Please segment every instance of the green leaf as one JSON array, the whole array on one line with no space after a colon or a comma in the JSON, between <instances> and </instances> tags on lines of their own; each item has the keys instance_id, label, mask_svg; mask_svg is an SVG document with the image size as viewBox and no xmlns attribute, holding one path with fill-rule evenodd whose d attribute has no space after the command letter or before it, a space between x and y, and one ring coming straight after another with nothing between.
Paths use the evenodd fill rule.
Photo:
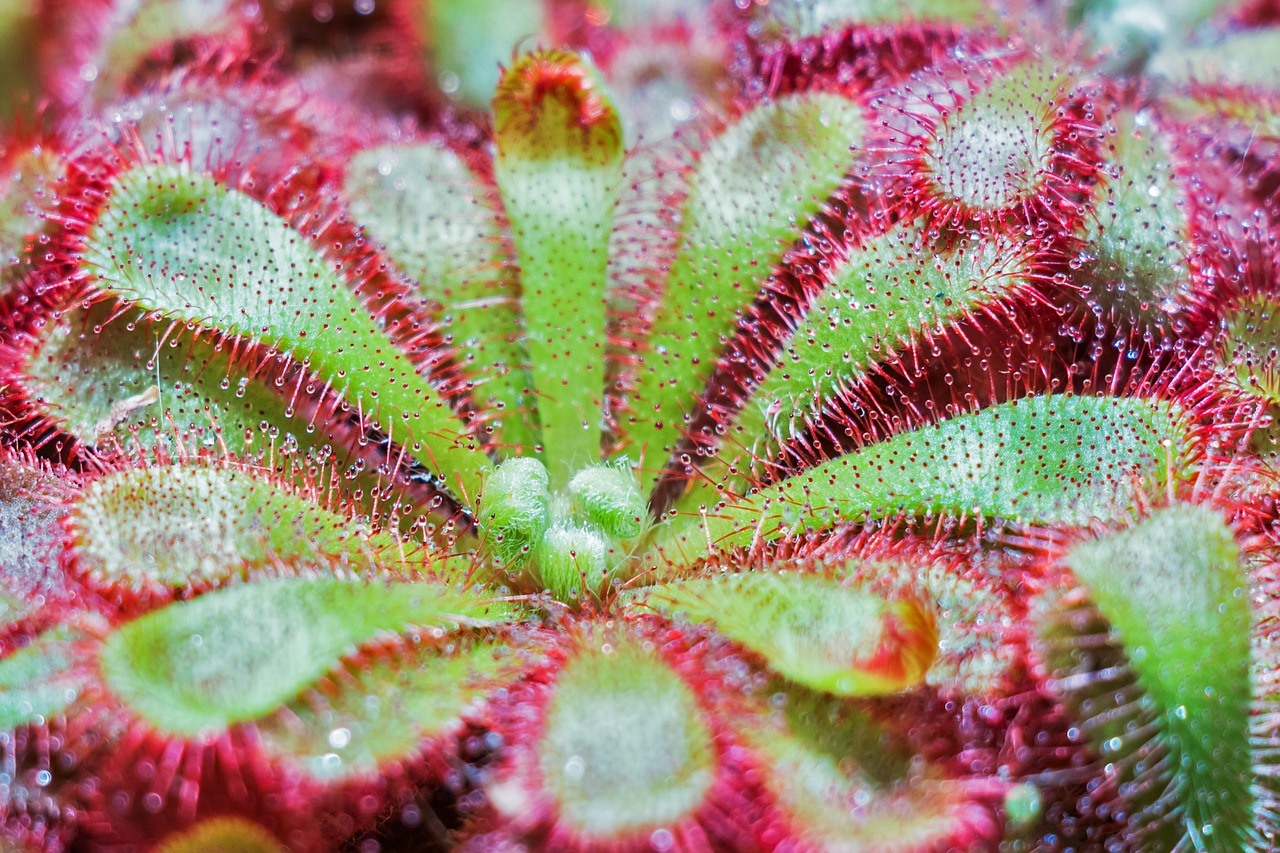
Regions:
<instances>
[{"instance_id":1,"label":"green leaf","mask_svg":"<svg viewBox=\"0 0 1280 853\"><path fill-rule=\"evenodd\" d=\"M537 442L536 419L528 389L533 389L523 337L518 277L496 200L458 155L439 142L387 145L360 151L345 165L344 190L356 221L366 229L400 270L412 277L451 338L464 374L478 384L475 392L485 414L497 413L493 425L496 442L529 455Z\"/></svg>"},{"instance_id":2,"label":"green leaf","mask_svg":"<svg viewBox=\"0 0 1280 853\"><path fill-rule=\"evenodd\" d=\"M442 476L462 501L474 500L487 458L466 435L466 427L382 330L358 298L299 233L252 198L180 166L154 165L134 167L115 178L106 205L85 240L84 261L100 288L144 308L176 319L265 342L307 365L385 433L408 448L414 457Z\"/></svg>"},{"instance_id":3,"label":"green leaf","mask_svg":"<svg viewBox=\"0 0 1280 853\"><path fill-rule=\"evenodd\" d=\"M1280 302L1267 294L1245 296L1224 318L1224 327L1220 343L1221 349L1220 364L1234 373L1242 389L1271 403L1280 403Z\"/></svg>"},{"instance_id":4,"label":"green leaf","mask_svg":"<svg viewBox=\"0 0 1280 853\"><path fill-rule=\"evenodd\" d=\"M81 694L88 680L85 672L77 671L80 656L75 647L80 638L67 628L54 628L43 633L30 644L0 660L0 733L32 722L43 722L68 711Z\"/></svg>"},{"instance_id":5,"label":"green leaf","mask_svg":"<svg viewBox=\"0 0 1280 853\"><path fill-rule=\"evenodd\" d=\"M773 30L793 41L856 25L872 25L895 24L910 20L933 20L967 26L991 23L992 9L978 0L874 0L834 0L817 3L807 0L775 0L759 8L766 34Z\"/></svg>"},{"instance_id":6,"label":"green leaf","mask_svg":"<svg viewBox=\"0 0 1280 853\"><path fill-rule=\"evenodd\" d=\"M558 823L591 842L603 843L674 824L696 812L711 788L717 764L711 733L691 690L668 664L630 640L623 639L580 650L559 671L537 745L541 796L551 799ZM513 785L494 790L495 804L509 812L525 806Z\"/></svg>"},{"instance_id":7,"label":"green leaf","mask_svg":"<svg viewBox=\"0 0 1280 853\"><path fill-rule=\"evenodd\" d=\"M791 680L812 689L842 696L869 696L891 694L921 683L938 649L938 634L932 613L915 599L889 600L866 590L848 587L827 578L790 573L758 572L695 579L654 588L648 599L650 605L666 613L711 623L716 630L764 657L769 667Z\"/></svg>"},{"instance_id":8,"label":"green leaf","mask_svg":"<svg viewBox=\"0 0 1280 853\"><path fill-rule=\"evenodd\" d=\"M289 423L292 415L285 400L261 381L237 374L224 350L192 337L179 327L162 340L166 327L147 322L141 312L131 311L104 326L118 306L105 301L86 309L77 306L40 330L38 343L23 366L24 380L30 396L44 415L87 445L95 445L112 435L124 442L136 434L144 446L170 443L176 437L189 437L205 447L215 447L221 440L234 454L251 453L269 440L271 429L292 436L295 443L319 450L319 438L301 422Z\"/></svg>"},{"instance_id":9,"label":"green leaf","mask_svg":"<svg viewBox=\"0 0 1280 853\"><path fill-rule=\"evenodd\" d=\"M182 736L221 731L236 723L258 720L283 706L362 644L384 633L400 633L413 629L441 636L463 625L487 623L510 615L504 605L437 583L366 584L329 579L301 580L264 580L207 593L195 599L169 605L119 627L103 644L100 665L106 683L125 703L157 729Z\"/></svg>"},{"instance_id":10,"label":"green leaf","mask_svg":"<svg viewBox=\"0 0 1280 853\"><path fill-rule=\"evenodd\" d=\"M345 567L366 577L378 573L408 574L405 557L423 559L388 533L376 533L360 521L323 508L299 493L234 467L176 465L115 471L91 482L76 500L68 521L77 569L106 584L141 589L164 587L176 589L242 577L279 559L298 568L323 564L328 570L334 557Z\"/></svg>"},{"instance_id":11,"label":"green leaf","mask_svg":"<svg viewBox=\"0 0 1280 853\"><path fill-rule=\"evenodd\" d=\"M827 853L981 849L980 835L991 820L990 785L986 779L976 784L948 779L926 762L913 760L898 741L854 705L790 690L780 719L769 719L763 709L739 722L740 733L759 757L761 780L781 810L790 831L807 849Z\"/></svg>"},{"instance_id":12,"label":"green leaf","mask_svg":"<svg viewBox=\"0 0 1280 853\"><path fill-rule=\"evenodd\" d=\"M1105 188L1106 198L1099 206L1094 220L1087 225L1085 254L1092 258L1078 279L1089 288L1091 301L1121 314L1121 319L1132 317L1163 319L1191 297L1191 281L1183 250L1188 241L1187 199L1175 181L1167 142L1156 130L1149 115L1124 111L1111 118L1118 131L1112 139L1113 145Z\"/></svg>"},{"instance_id":13,"label":"green leaf","mask_svg":"<svg viewBox=\"0 0 1280 853\"><path fill-rule=\"evenodd\" d=\"M631 405L635 413L621 426L631 458L644 458L643 493L649 491L677 440L728 337L793 239L837 189L855 161L850 149L861 141L865 125L858 104L830 93L806 93L768 102L749 111L708 143L689 177L688 196L682 211L681 238L652 327Z\"/></svg>"},{"instance_id":14,"label":"green leaf","mask_svg":"<svg viewBox=\"0 0 1280 853\"><path fill-rule=\"evenodd\" d=\"M1049 62L1027 62L1001 74L951 112L938 107L940 126L927 136L923 154L923 177L927 179L926 191L968 213L993 213L1011 209L1040 193L1053 155L1055 124L1063 94L1071 85L1071 80Z\"/></svg>"},{"instance_id":15,"label":"green leaf","mask_svg":"<svg viewBox=\"0 0 1280 853\"><path fill-rule=\"evenodd\" d=\"M1215 511L1200 505L1178 505L1158 510L1134 526L1110 536L1078 544L1066 555L1065 562L1089 591L1093 602L1117 634L1143 693L1154 706L1159 734L1170 750L1169 762L1156 772L1170 773L1180 808L1177 816L1164 818L1152 843L1162 850L1194 845L1211 852L1249 849L1254 830L1253 757L1250 747L1252 613L1249 604L1249 585L1232 530ZM1107 744L1094 744L1106 755Z\"/></svg>"},{"instance_id":16,"label":"green leaf","mask_svg":"<svg viewBox=\"0 0 1280 853\"><path fill-rule=\"evenodd\" d=\"M327 783L352 778L373 776L394 762L411 761L431 739L446 736L461 726L460 713L492 687L492 680L512 664L508 648L496 643L471 643L455 637L442 644L428 641L365 658L344 670L324 691L310 691L278 713L257 723L257 734L267 750L316 780Z\"/></svg>"},{"instance_id":17,"label":"green leaf","mask_svg":"<svg viewBox=\"0 0 1280 853\"><path fill-rule=\"evenodd\" d=\"M42 216L42 209L52 204L54 197L51 186L63 171L64 161L51 146L37 145L5 155L0 149L0 297L8 297L30 269L32 258L26 251L29 238L36 237L52 227ZM30 5L25 3L10 3L0 0L0 80L7 81L0 84L0 127L9 119L9 110L4 107L6 102L23 94L9 90L10 76L3 72L10 58L21 58L22 52L10 53L5 40L10 33L31 41L29 35L24 35L27 25L35 22L8 22L5 18L18 8ZM5 29L6 25L15 26L14 30ZM16 141L9 141L7 145L16 145Z\"/></svg>"},{"instance_id":18,"label":"green leaf","mask_svg":"<svg viewBox=\"0 0 1280 853\"><path fill-rule=\"evenodd\" d=\"M755 456L767 456L826 412L839 391L866 377L873 365L910 346L927 346L926 335L943 335L957 322L982 310L998 312L997 304L1032 286L1026 249L1000 238L959 239L949 246L931 244L910 228L899 227L855 250L834 268L828 283L804 315L804 319L785 344L778 361L752 393L730 429Z\"/></svg>"},{"instance_id":19,"label":"green leaf","mask_svg":"<svg viewBox=\"0 0 1280 853\"><path fill-rule=\"evenodd\" d=\"M64 535L60 522L65 512L65 486L55 474L0 453L0 590L0 628L17 622L44 606L51 588L49 567L56 564Z\"/></svg>"},{"instance_id":20,"label":"green leaf","mask_svg":"<svg viewBox=\"0 0 1280 853\"><path fill-rule=\"evenodd\" d=\"M544 450L553 488L562 488L579 468L600 460L602 434L606 337L606 290L610 235L621 188L623 152L622 126L597 72L577 55L545 51L522 56L505 72L493 102L497 152L493 171L510 221L521 274L521 294Z\"/></svg>"},{"instance_id":21,"label":"green leaf","mask_svg":"<svg viewBox=\"0 0 1280 853\"><path fill-rule=\"evenodd\" d=\"M1148 69L1150 75L1162 77L1177 85L1200 84L1209 87L1250 87L1273 92L1280 87L1280 67L1275 60L1280 49L1280 26L1272 25L1233 33L1210 44L1199 46L1170 45L1153 57Z\"/></svg>"},{"instance_id":22,"label":"green leaf","mask_svg":"<svg viewBox=\"0 0 1280 853\"><path fill-rule=\"evenodd\" d=\"M1133 72L1140 70L1150 56L1166 42L1176 43L1226 5L1225 0L1169 0L1163 3L1152 0L1071 0L1067 8L1068 21L1073 26L1080 26L1093 42L1096 49L1110 58L1110 67L1114 70Z\"/></svg>"},{"instance_id":23,"label":"green leaf","mask_svg":"<svg viewBox=\"0 0 1280 853\"><path fill-rule=\"evenodd\" d=\"M1093 519L1115 519L1132 507L1138 493L1161 493L1170 479L1184 476L1182 459L1194 448L1189 426L1174 408L1161 401L1139 398L1053 396L1023 398L907 432L818 465L806 472L700 515L672 521L662 530L655 548L687 562L718 548L727 548L833 526L837 523L905 514L946 513L1032 523L1084 524ZM651 554L652 565L664 562Z\"/></svg>"}]
</instances>

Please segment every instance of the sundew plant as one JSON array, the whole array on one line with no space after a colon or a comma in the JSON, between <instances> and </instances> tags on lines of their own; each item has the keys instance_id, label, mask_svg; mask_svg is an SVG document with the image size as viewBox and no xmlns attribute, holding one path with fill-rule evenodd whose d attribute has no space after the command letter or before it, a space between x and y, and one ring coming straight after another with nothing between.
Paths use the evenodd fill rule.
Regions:
<instances>
[{"instance_id":1,"label":"sundew plant","mask_svg":"<svg viewBox=\"0 0 1280 853\"><path fill-rule=\"evenodd\" d=\"M1275 0L692 0L0 0L0 851L667 853L1263 853L1280 849L1280 9Z\"/></svg>"}]
</instances>

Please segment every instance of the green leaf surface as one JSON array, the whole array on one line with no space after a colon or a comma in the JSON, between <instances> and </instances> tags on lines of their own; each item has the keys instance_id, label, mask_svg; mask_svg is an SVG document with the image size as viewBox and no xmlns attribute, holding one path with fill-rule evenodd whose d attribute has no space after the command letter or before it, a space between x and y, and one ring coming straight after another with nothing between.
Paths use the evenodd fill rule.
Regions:
<instances>
[{"instance_id":1,"label":"green leaf surface","mask_svg":"<svg viewBox=\"0 0 1280 853\"><path fill-rule=\"evenodd\" d=\"M1144 694L1154 705L1161 736L1171 752L1167 767L1180 805L1178 817L1166 820L1151 843L1170 850L1193 843L1207 851L1247 850L1253 830L1252 756L1249 723L1252 698L1249 587L1233 532L1213 510L1199 505L1178 505L1160 510L1127 530L1073 547L1064 560L1090 592L1094 603L1119 637Z\"/></svg>"},{"instance_id":2,"label":"green leaf surface","mask_svg":"<svg viewBox=\"0 0 1280 853\"><path fill-rule=\"evenodd\" d=\"M0 454L0 628L11 624L39 610L49 589L49 566L56 564L64 536L61 521L65 514L64 494L57 474Z\"/></svg>"},{"instance_id":3,"label":"green leaf surface","mask_svg":"<svg viewBox=\"0 0 1280 853\"><path fill-rule=\"evenodd\" d=\"M522 56L505 73L494 100L496 145L494 173L511 226L521 274L521 295L544 450L553 488L563 488L576 470L599 460L603 433L606 335L606 290L610 235L621 189L623 150L622 125L596 70L574 54L545 51Z\"/></svg>"},{"instance_id":4,"label":"green leaf surface","mask_svg":"<svg viewBox=\"0 0 1280 853\"><path fill-rule=\"evenodd\" d=\"M51 145L37 145L0 158L0 297L8 297L31 268L32 256L26 251L29 238L36 237L52 228L42 217L42 210L51 205L54 197L51 186L64 169L64 160ZM9 23L4 19L10 11L7 7L27 4L11 4L0 0L0 79L5 79L4 66L10 58L5 42L6 24L16 27L15 34L23 33L28 22ZM11 91L5 83L0 83L0 128L9 120L9 110L4 107L7 100L21 96L22 91ZM7 153L0 149L0 155Z\"/></svg>"},{"instance_id":5,"label":"green leaf surface","mask_svg":"<svg viewBox=\"0 0 1280 853\"><path fill-rule=\"evenodd\" d=\"M1241 388L1273 404L1280 404L1280 302L1264 293L1242 298L1234 308L1226 313L1220 343L1220 363L1235 375Z\"/></svg>"},{"instance_id":6,"label":"green leaf surface","mask_svg":"<svg viewBox=\"0 0 1280 853\"><path fill-rule=\"evenodd\" d=\"M1071 0L1066 7L1068 22L1072 27L1080 27L1093 42L1095 48L1108 58L1110 69L1131 72L1140 70L1151 55L1167 43L1176 44L1228 3L1223 0Z\"/></svg>"},{"instance_id":7,"label":"green leaf surface","mask_svg":"<svg viewBox=\"0 0 1280 853\"><path fill-rule=\"evenodd\" d=\"M980 91L965 100L953 112L941 111L941 125L925 142L923 170L929 184L928 191L970 213L995 213L1029 200L1040 191L1051 160L1055 129L1063 90L1071 84L1068 78L1048 63L1027 62L999 75Z\"/></svg>"},{"instance_id":8,"label":"green leaf surface","mask_svg":"<svg viewBox=\"0 0 1280 853\"><path fill-rule=\"evenodd\" d=\"M301 569L338 559L339 565L365 576L386 572L405 575L414 550L387 533L376 533L360 521L321 507L304 495L253 475L251 470L214 466L174 465L116 471L91 482L76 500L69 521L77 569L111 586L176 589L242 577L279 560Z\"/></svg>"},{"instance_id":9,"label":"green leaf surface","mask_svg":"<svg viewBox=\"0 0 1280 853\"><path fill-rule=\"evenodd\" d=\"M344 190L354 216L401 271L411 277L449 335L464 373L476 383L475 395L487 412L498 414L493 423L496 443L530 455L537 441L536 419L529 393L533 386L524 345L518 281L508 236L491 193L458 155L441 143L432 141L401 145L387 145L360 151L345 165Z\"/></svg>"},{"instance_id":10,"label":"green leaf surface","mask_svg":"<svg viewBox=\"0 0 1280 853\"><path fill-rule=\"evenodd\" d=\"M646 494L678 439L728 336L798 232L836 191L855 161L850 149L860 143L865 125L859 105L840 96L815 92L786 97L754 108L710 140L690 174L687 199L682 210L681 237L651 329L632 402L633 414L621 427L632 459L643 456Z\"/></svg>"},{"instance_id":11,"label":"green leaf surface","mask_svg":"<svg viewBox=\"0 0 1280 853\"><path fill-rule=\"evenodd\" d=\"M1109 158L1104 197L1093 220L1086 225L1084 253L1092 259L1082 271L1080 279L1089 289L1092 301L1128 317L1167 317L1172 310L1185 303L1191 294L1191 280L1184 253L1188 238L1187 198L1175 181L1167 143L1148 114L1124 111L1111 118L1117 128Z\"/></svg>"},{"instance_id":12,"label":"green leaf surface","mask_svg":"<svg viewBox=\"0 0 1280 853\"><path fill-rule=\"evenodd\" d=\"M434 472L438 472L463 501L474 499L487 458L466 435L463 423L382 330L358 298L306 240L279 217L248 196L180 166L138 166L116 177L104 209L85 240L84 260L99 287L145 309L222 332L265 342L307 365L383 431Z\"/></svg>"},{"instance_id":13,"label":"green leaf surface","mask_svg":"<svg viewBox=\"0 0 1280 853\"><path fill-rule=\"evenodd\" d=\"M558 676L537 747L543 784L556 805L558 820L584 837L602 841L670 825L695 812L710 789L717 763L710 730L691 690L665 662L627 639L583 649L565 664Z\"/></svg>"},{"instance_id":14,"label":"green leaf surface","mask_svg":"<svg viewBox=\"0 0 1280 853\"><path fill-rule=\"evenodd\" d=\"M257 723L257 732L267 750L316 780L326 783L376 774L393 762L410 760L433 738L444 736L461 725L459 715L468 704L482 696L499 674L512 664L507 648L491 643L470 643L453 638L446 643L425 642L363 659L334 679L333 688L309 692L282 711Z\"/></svg>"},{"instance_id":15,"label":"green leaf surface","mask_svg":"<svg viewBox=\"0 0 1280 853\"><path fill-rule=\"evenodd\" d=\"M101 65L80 72L86 79L95 81L102 90L104 83L120 83L136 72L149 53L164 44L187 38L205 37L233 28L244 12L231 0L139 0L135 2L111 4L105 12L102 33L107 37L97 58ZM108 89L104 94L115 94Z\"/></svg>"},{"instance_id":16,"label":"green leaf surface","mask_svg":"<svg viewBox=\"0 0 1280 853\"><path fill-rule=\"evenodd\" d=\"M116 307L110 301L68 311L39 331L39 342L23 367L25 384L42 413L85 444L94 445L113 435L123 442L136 435L143 445L170 444L175 437L188 437L204 447L216 447L221 440L231 452L252 454L270 440L272 431L308 449L320 449L319 436L299 421L292 421L286 400L260 380L237 375L225 351L200 340L190 340L184 329L173 330L162 340L167 327L147 323L139 312L131 312L104 326Z\"/></svg>"},{"instance_id":17,"label":"green leaf surface","mask_svg":"<svg viewBox=\"0 0 1280 853\"><path fill-rule=\"evenodd\" d=\"M801 429L820 418L839 391L865 377L874 364L909 346L927 346L927 335L942 335L958 321L981 309L992 310L995 304L1030 286L1027 251L1011 241L997 238L963 239L948 247L927 244L913 229L897 228L852 251L831 273L830 281L806 312L804 319L785 344L777 363L754 390L731 428L755 455L770 455Z\"/></svg>"},{"instance_id":18,"label":"green leaf surface","mask_svg":"<svg viewBox=\"0 0 1280 853\"><path fill-rule=\"evenodd\" d=\"M743 737L760 757L762 781L784 814L791 832L811 850L823 853L860 853L871 850L892 853L925 850L975 850L975 829L990 820L980 801L980 790L961 781L949 780L923 762L912 762L898 741L854 705L796 691L786 693L787 703L779 719L750 718L741 724Z\"/></svg>"},{"instance_id":19,"label":"green leaf surface","mask_svg":"<svg viewBox=\"0 0 1280 853\"><path fill-rule=\"evenodd\" d=\"M0 733L25 724L46 721L67 711L80 695L87 681L86 674L76 671L78 656L75 645L79 639L67 628L54 628L43 633L30 644L0 660Z\"/></svg>"},{"instance_id":20,"label":"green leaf surface","mask_svg":"<svg viewBox=\"0 0 1280 853\"><path fill-rule=\"evenodd\" d=\"M910 20L930 20L972 26L990 22L993 15L990 6L977 0L827 0L823 2L808 0L775 0L761 7L761 23L766 34L774 31L790 40L806 38L856 25L894 24Z\"/></svg>"},{"instance_id":21,"label":"green leaf surface","mask_svg":"<svg viewBox=\"0 0 1280 853\"><path fill-rule=\"evenodd\" d=\"M289 702L358 646L383 634L419 629L441 637L461 625L488 623L511 615L505 605L438 583L367 584L329 579L307 580L264 580L207 593L193 600L168 605L119 627L103 644L100 665L106 684L134 711L160 730L184 737L223 731L232 724L260 719Z\"/></svg>"},{"instance_id":22,"label":"green leaf surface","mask_svg":"<svg viewBox=\"0 0 1280 853\"><path fill-rule=\"evenodd\" d=\"M716 548L727 548L833 526L841 522L905 514L946 513L1033 523L1085 524L1092 519L1115 519L1133 506L1137 493L1161 493L1170 478L1182 477L1182 461L1193 445L1188 425L1168 403L1140 398L1054 396L1027 398L995 406L901 434L821 464L803 473L698 516L670 522L656 546L685 562Z\"/></svg>"},{"instance_id":23,"label":"green leaf surface","mask_svg":"<svg viewBox=\"0 0 1280 853\"><path fill-rule=\"evenodd\" d=\"M688 580L654 588L647 601L663 613L684 615L696 621L710 622L719 632L763 656L770 667L788 679L815 690L842 696L867 696L891 694L921 683L938 649L938 634L932 615L917 600L888 600L867 590L847 587L835 580L791 573L758 572Z\"/></svg>"},{"instance_id":24,"label":"green leaf surface","mask_svg":"<svg viewBox=\"0 0 1280 853\"><path fill-rule=\"evenodd\" d=\"M1209 85L1248 87L1273 91L1280 87L1280 63L1276 60L1280 52L1280 26L1270 26L1236 32L1209 44L1191 46L1178 44L1170 45L1153 57L1148 67L1149 73L1183 85L1194 83Z\"/></svg>"}]
</instances>

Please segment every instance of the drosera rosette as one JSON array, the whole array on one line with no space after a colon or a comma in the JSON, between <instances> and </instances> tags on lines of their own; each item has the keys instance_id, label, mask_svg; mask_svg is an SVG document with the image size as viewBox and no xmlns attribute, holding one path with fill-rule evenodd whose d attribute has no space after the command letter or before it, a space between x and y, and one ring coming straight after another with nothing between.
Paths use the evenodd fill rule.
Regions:
<instances>
[{"instance_id":1,"label":"drosera rosette","mask_svg":"<svg viewBox=\"0 0 1280 853\"><path fill-rule=\"evenodd\" d=\"M1149 753L1199 756L1201 729L1164 710L1195 686L1176 648L1152 676L1132 638L1150 627L1186 641L1167 615L1127 617L1080 557L1092 548L1125 550L1167 511L1214 509L1171 525L1189 590L1202 580L1196 555L1266 592L1265 478L1244 462L1237 495L1213 477L1264 421L1264 402L1223 382L1207 351L1174 322L1147 340L1121 305L1084 322L1080 248L1116 231L1120 267L1145 258L1144 215L1109 222L1100 204L1131 205L1109 165L1092 73L1003 41L996 29L965 29L927 3L820 19L799 42L747 24L736 98L698 113L671 141L629 152L647 127L609 87L612 13L572 2L522 8L599 59L555 46L503 57L490 128L467 107L389 117L383 101L332 111L294 77L336 34L281 36L279 67L194 39L195 68L168 69L185 52L160 45L126 81L103 133L77 139L48 219L20 239L46 239L12 292L30 299L0 358L4 436L76 471L25 531L63 533L52 551L31 553L35 573L76 594L74 603L23 601L0 670L15 715L5 723L36 783L0 820L12 836L102 847L321 849L363 842L485 849L983 849L1123 843L1162 850L1182 809L1194 833L1258 847L1273 823L1268 698L1272 629L1220 589L1178 612L1223 642L1222 762L1206 769L1153 768L1168 796L1109 777L1069 656L1085 636L1049 599L1093 608L1116 655L1153 697L1141 713L1165 714ZM1262 190L1235 187L1223 156L1195 168L1176 120L1173 147L1142 150L1128 176L1140 188L1168 155L1192 177L1212 228L1162 222L1214 257L1214 279L1189 299L1207 329L1233 274L1219 239ZM446 18L461 7L402 3L368 32L408 9ZM1063 557L1026 547L1045 529L1066 543ZM1180 287L1193 260L1156 270ZM727 9L717 39L739 31ZM1099 339L1126 344L1091 359Z\"/></svg>"}]
</instances>

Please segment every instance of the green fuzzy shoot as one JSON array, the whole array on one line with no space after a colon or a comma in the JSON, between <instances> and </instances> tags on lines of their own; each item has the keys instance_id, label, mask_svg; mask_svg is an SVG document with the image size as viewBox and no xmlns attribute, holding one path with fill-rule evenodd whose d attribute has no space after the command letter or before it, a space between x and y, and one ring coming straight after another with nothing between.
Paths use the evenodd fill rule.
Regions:
<instances>
[{"instance_id":1,"label":"green fuzzy shoot","mask_svg":"<svg viewBox=\"0 0 1280 853\"><path fill-rule=\"evenodd\" d=\"M640 492L636 477L627 466L601 465L581 469L568 484L568 492L578 513L608 536L618 540L637 540L647 528L648 504L644 495Z\"/></svg>"},{"instance_id":2,"label":"green fuzzy shoot","mask_svg":"<svg viewBox=\"0 0 1280 853\"><path fill-rule=\"evenodd\" d=\"M541 541L550 524L550 509L549 476L544 465L535 458L520 457L501 463L486 481L481 503L487 544L501 567L512 569L521 567Z\"/></svg>"},{"instance_id":3,"label":"green fuzzy shoot","mask_svg":"<svg viewBox=\"0 0 1280 853\"><path fill-rule=\"evenodd\" d=\"M486 483L488 497L482 513L485 539L498 564L509 572L523 572L531 582L567 603L603 597L613 582L626 571L632 552L649 529L647 504L639 492L634 474L624 465L606 464L586 467L577 472L563 491L550 492L548 471L537 459L517 458L501 463Z\"/></svg>"}]
</instances>

